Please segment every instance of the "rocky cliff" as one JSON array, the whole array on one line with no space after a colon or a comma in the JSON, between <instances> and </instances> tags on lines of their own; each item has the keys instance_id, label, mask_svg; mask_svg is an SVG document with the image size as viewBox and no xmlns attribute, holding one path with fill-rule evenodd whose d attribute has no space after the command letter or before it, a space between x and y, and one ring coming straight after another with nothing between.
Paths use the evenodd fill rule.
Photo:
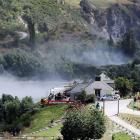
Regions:
<instances>
[{"instance_id":1,"label":"rocky cliff","mask_svg":"<svg viewBox=\"0 0 140 140\"><path fill-rule=\"evenodd\" d=\"M108 4L108 6L104 8L98 6L98 7L94 4L95 0L81 0L80 7L81 5L81 12L84 18L91 24L93 28L99 31L101 35L107 38L111 37L110 36L115 40L119 39L120 37L130 29L133 29L137 38L139 39L140 37L140 3L137 1L128 1L125 3L114 3Z\"/></svg>"}]
</instances>

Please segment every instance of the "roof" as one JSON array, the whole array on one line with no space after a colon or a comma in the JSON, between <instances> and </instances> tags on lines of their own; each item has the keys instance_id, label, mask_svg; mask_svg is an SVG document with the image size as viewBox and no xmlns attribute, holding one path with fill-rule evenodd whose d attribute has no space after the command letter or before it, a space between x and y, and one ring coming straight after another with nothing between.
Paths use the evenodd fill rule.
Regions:
<instances>
[{"instance_id":1,"label":"roof","mask_svg":"<svg viewBox=\"0 0 140 140\"><path fill-rule=\"evenodd\" d=\"M90 86L91 86L95 89L109 90L115 90L113 88L103 81L97 81L93 82Z\"/></svg>"},{"instance_id":2,"label":"roof","mask_svg":"<svg viewBox=\"0 0 140 140\"><path fill-rule=\"evenodd\" d=\"M67 93L74 94L79 93L83 91L84 89L85 91L85 88L90 84L84 83L80 83L78 84L70 91Z\"/></svg>"},{"instance_id":3,"label":"roof","mask_svg":"<svg viewBox=\"0 0 140 140\"><path fill-rule=\"evenodd\" d=\"M113 80L104 80L104 82L110 84L114 84L116 82Z\"/></svg>"}]
</instances>

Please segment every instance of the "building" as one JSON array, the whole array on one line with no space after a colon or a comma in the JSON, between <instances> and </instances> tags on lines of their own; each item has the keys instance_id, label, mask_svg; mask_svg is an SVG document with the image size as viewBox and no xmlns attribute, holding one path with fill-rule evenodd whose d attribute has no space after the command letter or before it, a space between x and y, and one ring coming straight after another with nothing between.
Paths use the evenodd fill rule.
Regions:
<instances>
[{"instance_id":1,"label":"building","mask_svg":"<svg viewBox=\"0 0 140 140\"><path fill-rule=\"evenodd\" d=\"M99 98L103 96L104 95L108 94L112 94L112 95L116 93L118 91L115 91L115 84L114 80L112 80L107 76L103 73L101 74L100 75L95 77L95 81L94 81L85 88L86 93L89 94L95 94L97 98L98 97Z\"/></svg>"},{"instance_id":2,"label":"building","mask_svg":"<svg viewBox=\"0 0 140 140\"><path fill-rule=\"evenodd\" d=\"M70 98L72 99L76 99L76 96L82 93L82 91L87 91L85 92L89 95L92 94L95 94L97 98L99 98L103 96L103 95L110 94L114 95L117 91L115 89L115 84L114 80L111 79L103 73L101 74L100 75L95 77L95 79L89 82L86 82L76 83L73 89L66 93L69 94Z\"/></svg>"},{"instance_id":3,"label":"building","mask_svg":"<svg viewBox=\"0 0 140 140\"><path fill-rule=\"evenodd\" d=\"M75 87L70 91L66 94L69 94L71 100L72 99L73 100L74 98L75 100L77 96L82 93L82 90L83 92L86 88L87 86L88 88L89 83L82 82L80 83L76 83Z\"/></svg>"}]
</instances>

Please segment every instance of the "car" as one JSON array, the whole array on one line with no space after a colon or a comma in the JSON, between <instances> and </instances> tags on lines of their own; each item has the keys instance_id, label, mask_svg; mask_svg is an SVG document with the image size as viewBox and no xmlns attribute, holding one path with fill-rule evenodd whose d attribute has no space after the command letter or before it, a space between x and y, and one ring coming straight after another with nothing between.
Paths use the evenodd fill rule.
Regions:
<instances>
[{"instance_id":1,"label":"car","mask_svg":"<svg viewBox=\"0 0 140 140\"><path fill-rule=\"evenodd\" d=\"M106 100L114 100L114 97L112 95L108 95L106 94L101 97L100 98L101 101Z\"/></svg>"},{"instance_id":2,"label":"car","mask_svg":"<svg viewBox=\"0 0 140 140\"><path fill-rule=\"evenodd\" d=\"M120 95L116 94L114 95L110 95L106 94L101 97L100 98L101 101L106 100L116 100L120 99Z\"/></svg>"}]
</instances>

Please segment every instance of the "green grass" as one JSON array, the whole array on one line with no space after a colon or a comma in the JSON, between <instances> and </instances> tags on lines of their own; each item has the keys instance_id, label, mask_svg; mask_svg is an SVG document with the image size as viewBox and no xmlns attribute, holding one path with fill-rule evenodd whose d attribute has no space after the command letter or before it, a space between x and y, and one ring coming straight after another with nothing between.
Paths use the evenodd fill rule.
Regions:
<instances>
[{"instance_id":1,"label":"green grass","mask_svg":"<svg viewBox=\"0 0 140 140\"><path fill-rule=\"evenodd\" d=\"M110 5L119 3L120 4L127 4L131 2L127 0L90 0L92 4L93 3L97 8L108 8Z\"/></svg>"},{"instance_id":2,"label":"green grass","mask_svg":"<svg viewBox=\"0 0 140 140\"><path fill-rule=\"evenodd\" d=\"M59 124L55 126L56 127L51 128L48 130L37 133L32 136L43 137L47 137L48 140L52 140L53 137L54 139L60 137L61 135L60 131L61 131L62 124Z\"/></svg>"},{"instance_id":3,"label":"green grass","mask_svg":"<svg viewBox=\"0 0 140 140\"><path fill-rule=\"evenodd\" d=\"M114 134L112 140L131 140L131 138L128 134L121 132Z\"/></svg>"},{"instance_id":4,"label":"green grass","mask_svg":"<svg viewBox=\"0 0 140 140\"><path fill-rule=\"evenodd\" d=\"M128 114L120 114L119 117L133 126L139 129L140 129L140 116Z\"/></svg>"},{"instance_id":5,"label":"green grass","mask_svg":"<svg viewBox=\"0 0 140 140\"><path fill-rule=\"evenodd\" d=\"M64 112L67 107L67 105L55 105L57 106L53 106L47 107L42 109L33 116L32 119L31 125L28 129L27 127L24 132L27 133L29 133L37 131L48 126L52 120L57 120L61 118L64 114Z\"/></svg>"}]
</instances>

